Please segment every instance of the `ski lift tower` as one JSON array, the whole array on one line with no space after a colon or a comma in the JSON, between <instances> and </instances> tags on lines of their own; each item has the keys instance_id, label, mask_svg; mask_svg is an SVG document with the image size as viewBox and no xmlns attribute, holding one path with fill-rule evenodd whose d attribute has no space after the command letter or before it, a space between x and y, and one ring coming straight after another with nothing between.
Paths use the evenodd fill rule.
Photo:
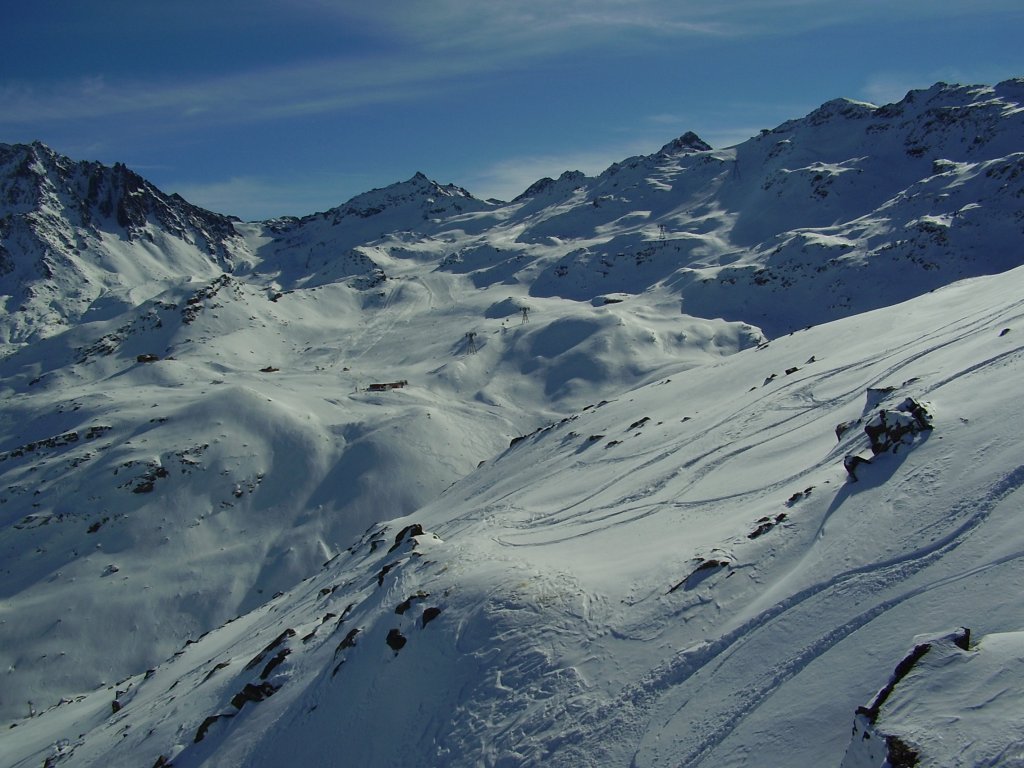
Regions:
<instances>
[{"instance_id":1,"label":"ski lift tower","mask_svg":"<svg viewBox=\"0 0 1024 768\"><path fill-rule=\"evenodd\" d=\"M528 307L521 307L522 319L522 323L520 324L525 324L529 322L529 317L528 319L529 311Z\"/></svg>"}]
</instances>

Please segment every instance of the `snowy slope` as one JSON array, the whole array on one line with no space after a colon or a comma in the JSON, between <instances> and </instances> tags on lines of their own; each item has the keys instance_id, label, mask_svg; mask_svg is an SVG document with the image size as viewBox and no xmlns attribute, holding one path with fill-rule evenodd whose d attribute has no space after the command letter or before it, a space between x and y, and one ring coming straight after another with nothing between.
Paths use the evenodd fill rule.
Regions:
<instances>
[{"instance_id":1,"label":"snowy slope","mask_svg":"<svg viewBox=\"0 0 1024 768\"><path fill-rule=\"evenodd\" d=\"M64 751L67 765L127 765L173 757L175 766L329 764L339 758L365 765L839 765L847 748L856 707L869 701L915 637L961 623L984 635L1020 631L1023 541L1018 526L1021 416L1013 404L1024 349L1015 337L1023 315L1019 272L963 283L906 304L798 333L701 368L667 371L665 378L571 416L516 443L408 517L373 526L301 585L185 647L149 672L102 688L17 725L15 766ZM846 474L844 455L870 453L864 429L853 426L837 441L835 427L897 405L909 396L927 407L933 426ZM974 697L1012 721L994 686L1020 690L1020 680L1002 678ZM943 728L912 715L926 734Z\"/></svg>"},{"instance_id":2,"label":"snowy slope","mask_svg":"<svg viewBox=\"0 0 1024 768\"><path fill-rule=\"evenodd\" d=\"M883 107L839 100L731 149L711 149L692 133L590 178L575 172L537 182L512 202L484 201L420 175L305 218L234 223L162 194L126 169L75 163L39 145L3 148L2 283L5 300L0 425L0 712L7 723L0 765L66 764L282 765L287 763L385 765L840 765L869 765L880 753L850 742L857 707L867 706L918 637L968 625L979 639L1022 630L1014 498L1021 479L1017 395L1022 244L1021 80L990 87L939 86ZM937 765L953 758L924 744L943 728L925 702L943 685L905 680L871 727L917 746ZM956 677L949 682L996 722L1013 722L1016 693L968 692ZM1000 764L996 734L963 751L960 764ZM879 447L884 425L897 447Z\"/></svg>"},{"instance_id":3,"label":"snowy slope","mask_svg":"<svg viewBox=\"0 0 1024 768\"><path fill-rule=\"evenodd\" d=\"M644 381L666 365L694 365L756 343L761 336L744 325L691 319L627 302L600 308L552 299L535 304L530 322L485 314L494 305L507 306L507 291L466 291L448 274L400 273L401 263L384 262L396 276L370 291L342 283L281 294L226 276L211 283L185 282L121 317L84 324L0 360L6 406L3 416L0 564L6 609L21 618L0 624L2 654L11 684L2 699L7 717L23 711L26 700L46 701L54 690L78 690L160 659L187 639L293 585L373 522L410 513L505 446L511 438L629 381ZM131 627L131 647L110 655L105 627ZM370 384L405 380L408 387L380 393L364 391Z\"/></svg>"}]
</instances>

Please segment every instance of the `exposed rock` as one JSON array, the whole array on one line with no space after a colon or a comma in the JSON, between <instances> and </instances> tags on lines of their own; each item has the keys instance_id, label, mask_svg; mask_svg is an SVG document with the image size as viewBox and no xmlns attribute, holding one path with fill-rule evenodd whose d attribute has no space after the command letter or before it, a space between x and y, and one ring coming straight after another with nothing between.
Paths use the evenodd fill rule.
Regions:
<instances>
[{"instance_id":1,"label":"exposed rock","mask_svg":"<svg viewBox=\"0 0 1024 768\"><path fill-rule=\"evenodd\" d=\"M870 417L864 427L864 432L873 456L888 452L896 453L901 446L914 444L916 437L933 429L932 417L924 405L908 397L894 409L880 409ZM853 480L857 479L857 469L862 465L871 463L871 459L851 452L844 457L844 468ZM893 388L867 390L869 404L877 398L887 396ZM836 433L841 440L851 425L859 422L846 422L837 426Z\"/></svg>"},{"instance_id":2,"label":"exposed rock","mask_svg":"<svg viewBox=\"0 0 1024 768\"><path fill-rule=\"evenodd\" d=\"M890 768L911 768L919 764L920 756L919 749L900 736L880 730L877 725L882 708L898 686L933 648L936 643L950 643L963 651L968 650L970 643L970 629L961 628L951 633L937 636L929 641L918 643L897 665L885 686L878 692L869 705L857 707L851 744L846 753L842 766L848 768L855 766L874 766Z\"/></svg>"},{"instance_id":3,"label":"exposed rock","mask_svg":"<svg viewBox=\"0 0 1024 768\"><path fill-rule=\"evenodd\" d=\"M343 640L339 644L335 653L345 649L353 647L355 644L355 639L361 631L360 628L354 628L349 631Z\"/></svg>"},{"instance_id":4,"label":"exposed rock","mask_svg":"<svg viewBox=\"0 0 1024 768\"><path fill-rule=\"evenodd\" d=\"M194 739L194 743L199 743L204 739L210 727L214 723L220 719L233 717L232 713L207 716L197 730Z\"/></svg>"},{"instance_id":5,"label":"exposed rock","mask_svg":"<svg viewBox=\"0 0 1024 768\"><path fill-rule=\"evenodd\" d=\"M399 629L395 628L390 630L386 638L387 643L396 653L403 648L407 642L407 638L401 633Z\"/></svg>"},{"instance_id":6,"label":"exposed rock","mask_svg":"<svg viewBox=\"0 0 1024 768\"><path fill-rule=\"evenodd\" d=\"M691 153L711 150L712 148L695 133L691 131L687 131L681 136L668 143L662 147L658 154L663 155L670 155L684 153Z\"/></svg>"},{"instance_id":7,"label":"exposed rock","mask_svg":"<svg viewBox=\"0 0 1024 768\"><path fill-rule=\"evenodd\" d=\"M811 486L801 491L796 492L789 497L786 502L786 506L791 507L811 494L815 486Z\"/></svg>"},{"instance_id":8,"label":"exposed rock","mask_svg":"<svg viewBox=\"0 0 1024 768\"><path fill-rule=\"evenodd\" d=\"M250 683L245 685L242 691L234 695L231 700L232 706L239 710L248 702L260 702L272 695L279 689L267 681L258 685Z\"/></svg>"},{"instance_id":9,"label":"exposed rock","mask_svg":"<svg viewBox=\"0 0 1024 768\"><path fill-rule=\"evenodd\" d=\"M395 566L399 565L398 561L384 565L377 575L378 586L383 586L384 578Z\"/></svg>"},{"instance_id":10,"label":"exposed rock","mask_svg":"<svg viewBox=\"0 0 1024 768\"><path fill-rule=\"evenodd\" d=\"M646 422L650 421L650 417L646 416L634 422L629 426L628 431L631 431L635 429L639 428L645 424Z\"/></svg>"},{"instance_id":11,"label":"exposed rock","mask_svg":"<svg viewBox=\"0 0 1024 768\"><path fill-rule=\"evenodd\" d=\"M856 474L857 468L862 465L871 464L870 460L854 454L851 454L844 457L844 468L847 472L850 478L855 481L858 479Z\"/></svg>"},{"instance_id":12,"label":"exposed rock","mask_svg":"<svg viewBox=\"0 0 1024 768\"><path fill-rule=\"evenodd\" d=\"M730 565L730 561L726 559L709 558L703 561L683 580L674 585L669 589L669 593L675 592L681 587L688 591L694 589L706 580L712 574Z\"/></svg>"},{"instance_id":13,"label":"exposed rock","mask_svg":"<svg viewBox=\"0 0 1024 768\"><path fill-rule=\"evenodd\" d=\"M851 428L860 423L861 419L856 419L854 420L846 421L842 422L835 427L835 431L837 440L841 440L844 434Z\"/></svg>"},{"instance_id":14,"label":"exposed rock","mask_svg":"<svg viewBox=\"0 0 1024 768\"><path fill-rule=\"evenodd\" d=\"M411 606L413 600L423 600L430 596L427 592L419 591L416 594L411 596L402 602L396 607L395 612L400 615L403 615Z\"/></svg>"},{"instance_id":15,"label":"exposed rock","mask_svg":"<svg viewBox=\"0 0 1024 768\"><path fill-rule=\"evenodd\" d=\"M393 544L388 551L390 553L396 549L408 538L423 535L424 533L422 525L415 523L403 528L396 536Z\"/></svg>"},{"instance_id":16,"label":"exposed rock","mask_svg":"<svg viewBox=\"0 0 1024 768\"><path fill-rule=\"evenodd\" d=\"M899 445L911 442L908 438L933 429L931 416L923 405L911 398L907 398L894 410L881 410L870 419L864 428L870 442L872 451L875 455L885 452L898 450Z\"/></svg>"},{"instance_id":17,"label":"exposed rock","mask_svg":"<svg viewBox=\"0 0 1024 768\"><path fill-rule=\"evenodd\" d=\"M779 513L774 519L767 517L762 518L757 521L758 525L752 532L748 534L748 539L752 540L758 538L772 529L777 525L785 520L787 516L786 513ZM802 498L804 494L794 494ZM790 502L795 503L791 497Z\"/></svg>"},{"instance_id":18,"label":"exposed rock","mask_svg":"<svg viewBox=\"0 0 1024 768\"><path fill-rule=\"evenodd\" d=\"M289 627L278 636L265 648L245 665L244 669L249 670L253 669L261 663L267 654L271 652L287 639L295 636L295 630Z\"/></svg>"},{"instance_id":19,"label":"exposed rock","mask_svg":"<svg viewBox=\"0 0 1024 768\"><path fill-rule=\"evenodd\" d=\"M291 652L290 648L283 648L269 661L259 676L261 680L266 680L276 667L280 665Z\"/></svg>"},{"instance_id":20,"label":"exposed rock","mask_svg":"<svg viewBox=\"0 0 1024 768\"><path fill-rule=\"evenodd\" d=\"M912 768L919 764L919 752L911 747L901 739L899 737L890 735L886 737L886 741L888 754L887 758L890 768Z\"/></svg>"},{"instance_id":21,"label":"exposed rock","mask_svg":"<svg viewBox=\"0 0 1024 768\"><path fill-rule=\"evenodd\" d=\"M204 683L210 679L218 671L229 666L229 662L225 661L217 664L211 669L203 679L200 684Z\"/></svg>"}]
</instances>

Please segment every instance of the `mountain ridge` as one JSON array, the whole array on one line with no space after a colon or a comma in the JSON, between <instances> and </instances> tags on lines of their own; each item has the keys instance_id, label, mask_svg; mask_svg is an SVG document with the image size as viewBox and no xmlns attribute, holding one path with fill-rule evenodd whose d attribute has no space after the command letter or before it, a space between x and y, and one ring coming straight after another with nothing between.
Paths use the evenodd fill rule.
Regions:
<instances>
[{"instance_id":1,"label":"mountain ridge","mask_svg":"<svg viewBox=\"0 0 1024 768\"><path fill-rule=\"evenodd\" d=\"M652 155L627 158L592 178L566 171L557 182L541 179L510 204L478 200L460 186L439 184L418 173L408 180L358 195L324 213L252 224L274 247L247 245L230 220L163 194L121 165L105 171L97 164L76 164L39 145L22 145L22 170L43 159L66 176L84 173L89 182L56 179L64 194L49 193L47 205L36 199L34 219L23 210L31 196L9 171L3 194L13 208L2 216L1 271L9 273L23 260L15 252L49 249L50 256L4 287L9 317L21 313L7 339L36 338L58 319L81 318L81 307L118 283L117 279L82 265L75 248L94 245L97 226L128 242L162 237L164 252L181 251L187 261L178 272L207 275L216 270L242 274L305 248L313 237L326 256L377 243L395 249L400 232L419 232L417 246L438 258L456 257L437 240L457 238L477 249L504 243L521 262L550 264L548 276L536 287L537 294L589 300L613 271L640 291L656 281L675 283L691 315L725 311L727 317L755 322L774 336L808 324L805 316L780 322L774 297L779 282L813 281L832 268L898 258L918 265L917 282L933 288L950 278L926 273L953 269L952 279L1008 268L1014 260L997 258L1019 246L1019 226L998 216L990 222L977 201L1018 195L1021 158L1014 139L1022 128L1020 79L990 87L937 85L881 107L838 98L728 150L714 150L692 133L683 134ZM931 257L965 228L997 228L1003 232L989 264L972 265L947 253ZM52 286L55 273L71 273L62 282L89 285L73 303ZM838 292L828 309L834 318L855 309L850 296ZM166 270L154 265L135 277L166 280ZM107 270L124 275L132 271L122 258L113 258ZM967 242L953 243L962 254L976 237L966 231ZM883 298L884 303L911 297L907 291ZM539 249L554 240L577 247ZM146 218L154 218L155 231L146 230ZM538 259L549 252L561 259Z\"/></svg>"}]
</instances>

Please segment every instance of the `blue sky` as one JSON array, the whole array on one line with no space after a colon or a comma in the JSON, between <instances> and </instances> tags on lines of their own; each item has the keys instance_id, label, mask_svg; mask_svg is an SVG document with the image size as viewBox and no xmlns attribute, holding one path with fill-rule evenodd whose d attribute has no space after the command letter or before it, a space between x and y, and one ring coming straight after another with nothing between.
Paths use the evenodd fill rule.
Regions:
<instances>
[{"instance_id":1,"label":"blue sky","mask_svg":"<svg viewBox=\"0 0 1024 768\"><path fill-rule=\"evenodd\" d=\"M40 140L76 159L124 162L168 192L178 192L199 205L250 219L327 210L358 193L423 173L443 183L458 183L479 197L511 198L538 178L574 168L593 174L630 155L650 152L690 129L715 146L729 146L840 95L884 104L934 82L991 83L1024 74L1024 5L1018 0L700 0L382 0L376 4L343 0L178 0L166 4L136 0L49 0L6 7L0 58L0 143Z\"/></svg>"}]
</instances>

